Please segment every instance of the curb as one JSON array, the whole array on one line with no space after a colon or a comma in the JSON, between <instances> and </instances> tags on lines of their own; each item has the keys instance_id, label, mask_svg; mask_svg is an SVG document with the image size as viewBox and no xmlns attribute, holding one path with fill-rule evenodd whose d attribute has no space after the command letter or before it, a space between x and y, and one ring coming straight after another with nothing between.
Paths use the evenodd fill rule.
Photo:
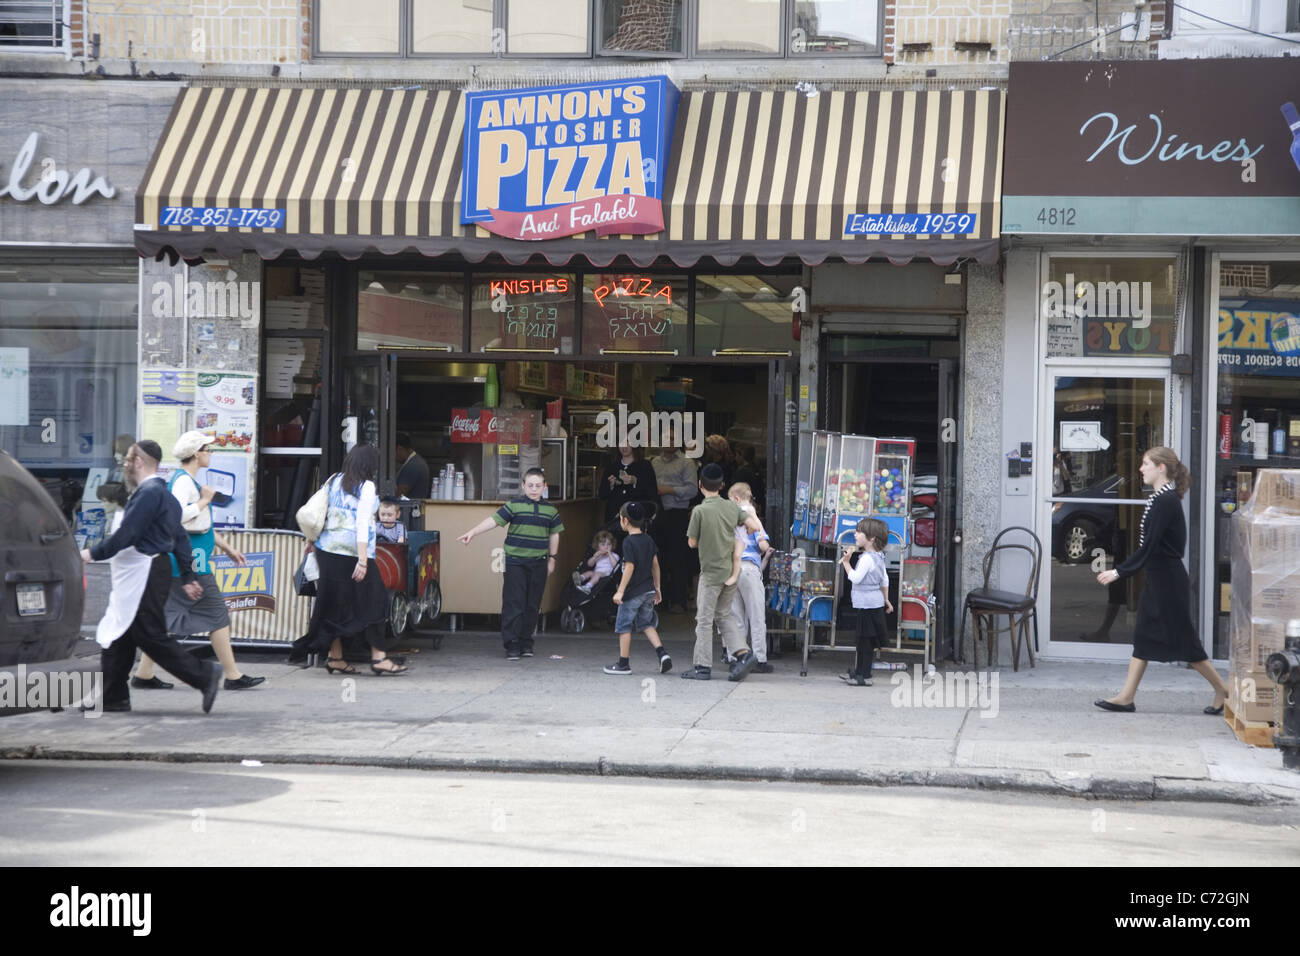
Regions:
<instances>
[{"instance_id":1,"label":"curb","mask_svg":"<svg viewBox=\"0 0 1300 956\"><path fill-rule=\"evenodd\" d=\"M851 769L712 765L691 766L667 763L634 762L624 763L604 757L591 760L538 760L518 758L344 756L332 754L243 754L167 751L154 752L62 750L33 746L0 749L0 760L57 760L228 764L251 758L265 765L315 765L439 771L580 775L656 779L807 783L877 787L922 787L1020 793L1095 799L1238 804L1252 806L1283 806L1300 804L1300 793L1292 795L1256 784L1139 776L1125 777L1074 775L1064 778L1042 770L959 769L955 768L900 770L880 768Z\"/></svg>"}]
</instances>

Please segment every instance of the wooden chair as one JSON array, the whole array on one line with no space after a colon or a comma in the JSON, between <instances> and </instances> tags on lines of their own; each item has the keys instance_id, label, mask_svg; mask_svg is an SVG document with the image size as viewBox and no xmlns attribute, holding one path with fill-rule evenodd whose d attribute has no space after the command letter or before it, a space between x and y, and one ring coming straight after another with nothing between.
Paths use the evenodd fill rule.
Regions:
<instances>
[{"instance_id":1,"label":"wooden chair","mask_svg":"<svg viewBox=\"0 0 1300 956\"><path fill-rule=\"evenodd\" d=\"M973 635L973 662L978 669L978 647L981 639L989 640L988 661L990 668L996 663L998 639L1003 630L1009 631L1012 639L1013 670L1018 670L1020 642L1024 638L1031 667L1035 666L1034 651L1038 636L1036 605L1039 577L1042 561L1042 547L1040 539L1028 528L1013 526L999 532L983 560L983 587L971 590L965 598L958 648L964 647L964 634L967 614L971 614L975 629ZM1023 589L993 589L990 584L993 569L998 557L1022 551L1029 559L1030 568ZM1002 540L1013 533L1021 533L1030 540ZM1033 624L1033 637L1031 641L1029 630L1031 619ZM1002 616L1007 618L1005 629L1001 624Z\"/></svg>"}]
</instances>

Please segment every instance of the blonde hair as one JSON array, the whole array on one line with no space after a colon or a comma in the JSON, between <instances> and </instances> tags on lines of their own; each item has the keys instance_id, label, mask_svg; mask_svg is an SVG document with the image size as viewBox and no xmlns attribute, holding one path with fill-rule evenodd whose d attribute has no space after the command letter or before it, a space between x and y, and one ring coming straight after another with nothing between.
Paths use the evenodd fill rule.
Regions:
<instances>
[{"instance_id":1,"label":"blonde hair","mask_svg":"<svg viewBox=\"0 0 1300 956\"><path fill-rule=\"evenodd\" d=\"M616 544L616 540L611 532L604 530L600 530L594 536L592 540L592 547L597 550L603 541L607 540L612 548Z\"/></svg>"},{"instance_id":2,"label":"blonde hair","mask_svg":"<svg viewBox=\"0 0 1300 956\"><path fill-rule=\"evenodd\" d=\"M728 491L728 497L740 497L746 501L752 501L753 497L752 491L749 485L744 482L735 482L730 487Z\"/></svg>"},{"instance_id":3,"label":"blonde hair","mask_svg":"<svg viewBox=\"0 0 1300 956\"><path fill-rule=\"evenodd\" d=\"M1190 484L1190 471L1179 459L1173 450L1165 446L1157 446L1146 451L1143 456L1150 460L1153 465L1164 466L1169 480L1174 484L1176 492L1180 499L1184 496Z\"/></svg>"}]
</instances>

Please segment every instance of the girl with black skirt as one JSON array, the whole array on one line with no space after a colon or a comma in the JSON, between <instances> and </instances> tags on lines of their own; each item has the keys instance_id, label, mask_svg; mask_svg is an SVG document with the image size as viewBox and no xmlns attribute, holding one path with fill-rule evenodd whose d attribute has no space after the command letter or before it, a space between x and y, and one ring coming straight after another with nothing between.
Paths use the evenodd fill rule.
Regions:
<instances>
[{"instance_id":1,"label":"girl with black skirt","mask_svg":"<svg viewBox=\"0 0 1300 956\"><path fill-rule=\"evenodd\" d=\"M386 655L387 593L375 560L376 534L374 518L378 503L374 481L380 462L378 449L370 445L357 445L344 459L341 473L328 479L329 503L324 529L314 543L320 574L308 633L295 642L289 661L304 659L308 651L319 653L328 648L327 670L332 674L353 674L357 672L342 656L342 638L359 634L371 646L371 671L380 677L401 674L407 669Z\"/></svg>"},{"instance_id":2,"label":"girl with black skirt","mask_svg":"<svg viewBox=\"0 0 1300 956\"><path fill-rule=\"evenodd\" d=\"M851 598L856 624L857 650L855 668L840 677L851 686L872 686L872 664L876 649L888 643L887 613L894 609L888 599L888 576L883 553L887 545L888 527L879 519L868 518L860 520L855 531L856 550L846 549L841 559L841 563L851 582Z\"/></svg>"},{"instance_id":3,"label":"girl with black skirt","mask_svg":"<svg viewBox=\"0 0 1300 956\"><path fill-rule=\"evenodd\" d=\"M1208 714L1221 714L1229 688L1212 666L1198 638L1192 618L1189 580L1183 561L1187 538L1186 524L1180 501L1189 486L1189 472L1170 448L1156 446L1145 453L1139 468L1143 482L1157 490L1149 498L1142 516L1139 549L1116 568L1097 574L1097 582L1105 586L1145 569L1146 575L1138 606L1133 652L1124 689L1116 696L1095 701L1095 706L1108 711L1135 712L1134 698L1148 661L1186 661L1209 682L1215 691L1214 702L1203 710Z\"/></svg>"}]
</instances>

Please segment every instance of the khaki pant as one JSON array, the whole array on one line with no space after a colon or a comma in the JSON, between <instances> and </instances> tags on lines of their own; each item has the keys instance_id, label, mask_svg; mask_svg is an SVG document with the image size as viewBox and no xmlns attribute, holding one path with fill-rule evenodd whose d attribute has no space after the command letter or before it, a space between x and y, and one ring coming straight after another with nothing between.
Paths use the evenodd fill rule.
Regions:
<instances>
[{"instance_id":1,"label":"khaki pant","mask_svg":"<svg viewBox=\"0 0 1300 956\"><path fill-rule=\"evenodd\" d=\"M734 599L738 589L734 584L729 586L707 584L701 575L697 588L696 606L697 612L696 635L693 662L696 666L712 667L713 624L716 618L725 648L732 657L748 649L745 640L739 629L732 609Z\"/></svg>"},{"instance_id":2,"label":"khaki pant","mask_svg":"<svg viewBox=\"0 0 1300 956\"><path fill-rule=\"evenodd\" d=\"M767 644L765 614L766 610L765 594L760 567L751 562L743 560L741 574L737 584L737 597L734 603L734 614L742 638L748 635L748 641L758 661L765 662L767 658Z\"/></svg>"}]
</instances>

